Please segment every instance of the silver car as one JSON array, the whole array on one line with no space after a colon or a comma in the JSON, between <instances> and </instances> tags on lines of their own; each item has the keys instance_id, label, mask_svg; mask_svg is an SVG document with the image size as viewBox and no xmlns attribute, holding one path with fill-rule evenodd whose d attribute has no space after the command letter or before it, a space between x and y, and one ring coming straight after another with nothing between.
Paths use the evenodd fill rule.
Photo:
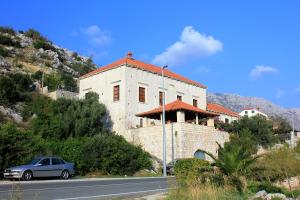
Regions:
<instances>
[{"instance_id":1,"label":"silver car","mask_svg":"<svg viewBox=\"0 0 300 200\"><path fill-rule=\"evenodd\" d=\"M4 170L4 178L11 179L21 179L25 181L31 180L32 178L37 177L60 177L63 179L68 179L72 174L73 176L75 172L74 168L74 164L66 162L58 157L40 157L33 160L28 164L19 166L12 167Z\"/></svg>"}]
</instances>

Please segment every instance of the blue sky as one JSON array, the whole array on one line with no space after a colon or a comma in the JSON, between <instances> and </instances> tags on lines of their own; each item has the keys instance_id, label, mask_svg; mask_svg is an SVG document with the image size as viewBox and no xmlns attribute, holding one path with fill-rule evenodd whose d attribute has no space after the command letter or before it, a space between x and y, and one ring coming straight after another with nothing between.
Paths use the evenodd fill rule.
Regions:
<instances>
[{"instance_id":1,"label":"blue sky","mask_svg":"<svg viewBox=\"0 0 300 200\"><path fill-rule=\"evenodd\" d=\"M11 26L18 30L25 30L32 27L38 30L55 43L88 56L93 55L94 61L99 65L105 65L122 57L129 51L133 52L134 58L160 65L167 63L170 69L187 77L205 84L210 92L234 93L246 96L255 96L265 98L285 107L300 107L300 2L296 1L273 1L269 0L237 1L188 1L131 0L127 1L54 1L23 1L3 0L1 4L0 25Z\"/></svg>"}]
</instances>

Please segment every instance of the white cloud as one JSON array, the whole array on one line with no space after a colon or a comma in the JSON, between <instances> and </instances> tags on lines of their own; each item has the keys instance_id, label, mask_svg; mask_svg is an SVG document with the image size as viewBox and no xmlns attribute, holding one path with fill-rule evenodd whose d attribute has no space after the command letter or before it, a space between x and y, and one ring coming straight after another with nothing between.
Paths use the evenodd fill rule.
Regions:
<instances>
[{"instance_id":1,"label":"white cloud","mask_svg":"<svg viewBox=\"0 0 300 200\"><path fill-rule=\"evenodd\" d=\"M203 57L212 55L223 50L223 43L215 39L211 36L207 36L197 31L191 26L186 26L180 35L180 40L176 42L167 48L164 52L160 54L155 56L152 62L159 65L164 65L168 64L170 66L174 66L186 63L189 60L195 59Z\"/></svg>"},{"instance_id":2,"label":"white cloud","mask_svg":"<svg viewBox=\"0 0 300 200\"><path fill-rule=\"evenodd\" d=\"M277 88L275 97L277 98L281 98L285 93L285 91L279 88Z\"/></svg>"},{"instance_id":3,"label":"white cloud","mask_svg":"<svg viewBox=\"0 0 300 200\"><path fill-rule=\"evenodd\" d=\"M250 77L253 79L256 79L260 77L264 74L269 73L276 73L279 71L276 68L268 66L260 65L257 66L253 69L252 69L250 73Z\"/></svg>"},{"instance_id":4,"label":"white cloud","mask_svg":"<svg viewBox=\"0 0 300 200\"><path fill-rule=\"evenodd\" d=\"M201 73L205 74L203 73L207 73L211 72L211 69L207 67L203 66L199 67L195 70L198 72Z\"/></svg>"},{"instance_id":5,"label":"white cloud","mask_svg":"<svg viewBox=\"0 0 300 200\"><path fill-rule=\"evenodd\" d=\"M81 30L81 33L85 35L87 38L90 44L94 46L104 46L110 43L111 42L111 38L108 33L108 32L101 29L100 27L96 25L93 25L86 28L82 28Z\"/></svg>"}]
</instances>

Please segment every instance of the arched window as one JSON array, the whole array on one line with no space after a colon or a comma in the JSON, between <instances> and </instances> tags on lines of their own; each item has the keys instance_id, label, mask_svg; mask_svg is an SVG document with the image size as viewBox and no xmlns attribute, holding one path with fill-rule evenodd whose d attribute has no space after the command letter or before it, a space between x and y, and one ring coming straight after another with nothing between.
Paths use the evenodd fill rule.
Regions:
<instances>
[{"instance_id":1,"label":"arched window","mask_svg":"<svg viewBox=\"0 0 300 200\"><path fill-rule=\"evenodd\" d=\"M203 151L199 150L198 150L194 153L194 157L202 160L205 160L205 153Z\"/></svg>"}]
</instances>

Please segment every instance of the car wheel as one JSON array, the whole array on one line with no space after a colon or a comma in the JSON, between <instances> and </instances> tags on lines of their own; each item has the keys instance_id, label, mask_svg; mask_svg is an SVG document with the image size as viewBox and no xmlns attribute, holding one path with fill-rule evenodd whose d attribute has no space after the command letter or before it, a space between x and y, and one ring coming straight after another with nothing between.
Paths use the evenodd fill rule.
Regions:
<instances>
[{"instance_id":1,"label":"car wheel","mask_svg":"<svg viewBox=\"0 0 300 200\"><path fill-rule=\"evenodd\" d=\"M67 180L68 179L70 175L68 171L69 170L65 170L63 171L62 171L61 175L61 179Z\"/></svg>"},{"instance_id":2,"label":"car wheel","mask_svg":"<svg viewBox=\"0 0 300 200\"><path fill-rule=\"evenodd\" d=\"M28 170L24 172L22 176L22 180L24 181L28 181L32 179L33 177L32 172Z\"/></svg>"}]
</instances>

